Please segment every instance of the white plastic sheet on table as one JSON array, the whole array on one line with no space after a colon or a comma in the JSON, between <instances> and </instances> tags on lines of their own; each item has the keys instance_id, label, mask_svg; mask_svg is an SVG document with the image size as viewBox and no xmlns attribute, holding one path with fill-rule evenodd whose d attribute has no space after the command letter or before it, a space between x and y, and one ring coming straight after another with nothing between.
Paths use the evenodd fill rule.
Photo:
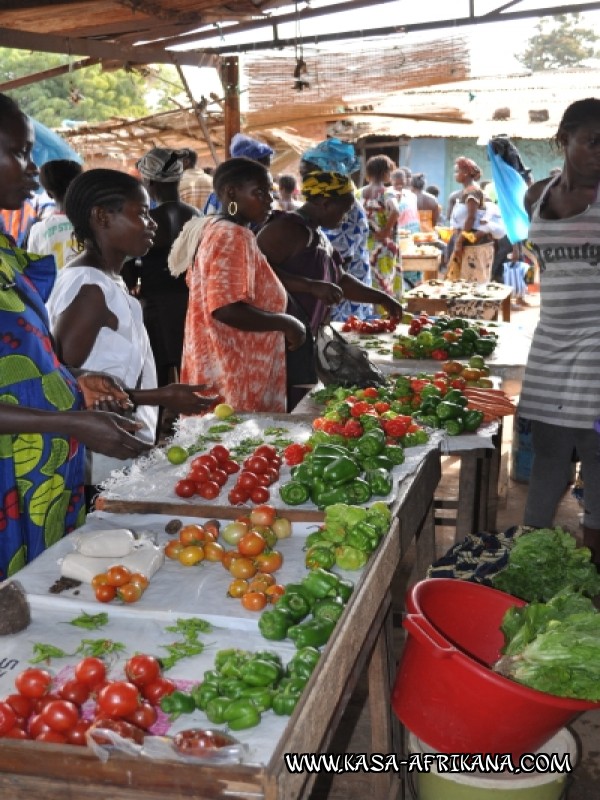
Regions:
<instances>
[{"instance_id":1,"label":"white plastic sheet on table","mask_svg":"<svg viewBox=\"0 0 600 800\"><path fill-rule=\"evenodd\" d=\"M104 485L102 496L109 500L133 501L145 499L155 502L179 503L182 507L198 503L199 498L195 496L189 500L177 497L174 491L175 482L187 475L192 459L176 467L168 462L165 448L154 448L149 456L138 458L128 471L116 471ZM274 419L267 417L247 417L230 432L221 434L223 445L230 448L251 437L269 442L269 437L263 432L269 428L285 428L290 438L297 442L305 442L313 432L309 422L295 422L294 415L290 415L289 420ZM405 462L393 469L394 488L387 497L373 497L365 506L376 500L392 502L397 492L397 484L416 470L428 452L439 447L444 435L441 431L432 431L426 444L405 449ZM212 426L220 422L210 413L203 417L188 417L182 419L172 443L186 447L192 445ZM279 499L279 486L291 480L291 468L282 464L279 480L270 486L270 503L284 512L285 508L292 509ZM231 506L228 500L228 493L237 480L237 474L233 474L216 499L209 501L212 506ZM292 507L297 510L315 510L316 506L310 502Z\"/></svg>"}]
</instances>

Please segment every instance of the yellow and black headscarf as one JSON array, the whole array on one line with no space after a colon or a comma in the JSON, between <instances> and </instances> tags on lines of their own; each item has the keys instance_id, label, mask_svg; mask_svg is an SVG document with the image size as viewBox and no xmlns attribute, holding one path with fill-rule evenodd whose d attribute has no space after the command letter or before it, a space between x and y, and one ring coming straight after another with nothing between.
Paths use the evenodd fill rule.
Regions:
<instances>
[{"instance_id":1,"label":"yellow and black headscarf","mask_svg":"<svg viewBox=\"0 0 600 800\"><path fill-rule=\"evenodd\" d=\"M327 197L332 198L355 193L355 187L353 182L349 176L340 173L328 171L315 171L306 174L303 180L301 189L303 196L307 199L315 197Z\"/></svg>"}]
</instances>

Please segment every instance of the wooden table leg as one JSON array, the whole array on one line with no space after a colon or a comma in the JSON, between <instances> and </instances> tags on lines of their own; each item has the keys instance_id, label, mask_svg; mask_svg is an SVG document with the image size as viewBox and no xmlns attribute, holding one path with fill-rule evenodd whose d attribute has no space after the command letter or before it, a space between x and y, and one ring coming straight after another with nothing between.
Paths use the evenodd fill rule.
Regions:
<instances>
[{"instance_id":1,"label":"wooden table leg","mask_svg":"<svg viewBox=\"0 0 600 800\"><path fill-rule=\"evenodd\" d=\"M502 311L503 321L510 322L511 314L511 293L502 302Z\"/></svg>"},{"instance_id":2,"label":"wooden table leg","mask_svg":"<svg viewBox=\"0 0 600 800\"><path fill-rule=\"evenodd\" d=\"M479 483L479 468L480 450L460 452L459 492L457 509L455 541L462 541L467 534L474 532L477 505L480 488Z\"/></svg>"}]
</instances>

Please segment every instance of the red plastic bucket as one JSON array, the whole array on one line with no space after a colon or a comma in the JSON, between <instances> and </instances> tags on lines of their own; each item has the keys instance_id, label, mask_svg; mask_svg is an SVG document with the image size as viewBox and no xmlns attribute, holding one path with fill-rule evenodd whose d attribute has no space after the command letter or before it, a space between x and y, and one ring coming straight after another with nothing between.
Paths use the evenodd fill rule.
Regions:
<instances>
[{"instance_id":1,"label":"red plastic bucket","mask_svg":"<svg viewBox=\"0 0 600 800\"><path fill-rule=\"evenodd\" d=\"M472 582L441 578L420 581L407 594L407 612L403 624L408 634L396 678L392 701L394 711L405 726L428 745L443 753L510 753L515 758L534 751L584 711L600 707L600 703L562 698L536 691L496 674L488 668L498 659L504 641L500 625L507 608L526 603L510 595Z\"/></svg>"}]
</instances>

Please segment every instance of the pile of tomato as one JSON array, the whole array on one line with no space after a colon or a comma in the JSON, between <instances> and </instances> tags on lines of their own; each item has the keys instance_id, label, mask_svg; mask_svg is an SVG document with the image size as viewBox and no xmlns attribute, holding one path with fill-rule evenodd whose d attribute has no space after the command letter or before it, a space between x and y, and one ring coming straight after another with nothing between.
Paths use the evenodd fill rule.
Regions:
<instances>
[{"instance_id":1,"label":"pile of tomato","mask_svg":"<svg viewBox=\"0 0 600 800\"><path fill-rule=\"evenodd\" d=\"M398 323L391 319L377 318L366 320L362 320L352 315L347 318L342 327L342 332L353 332L363 334L372 334L390 332L395 332Z\"/></svg>"},{"instance_id":2,"label":"pile of tomato","mask_svg":"<svg viewBox=\"0 0 600 800\"><path fill-rule=\"evenodd\" d=\"M235 485L228 491L228 501L233 505L241 505L249 501L256 504L266 503L270 498L269 486L278 480L281 460L276 448L272 445L262 444L243 462L242 467L231 458L230 451L224 445L216 445L209 452L194 458L191 462L189 471L185 478L178 481L175 486L175 493L181 498L190 498L196 495L208 500L212 500L219 496L230 476L239 472Z\"/></svg>"},{"instance_id":3,"label":"pile of tomato","mask_svg":"<svg viewBox=\"0 0 600 800\"><path fill-rule=\"evenodd\" d=\"M210 520L203 524L187 524L180 529L177 538L170 541L165 548L165 556L186 566L192 566L203 561L220 562L233 579L228 588L227 596L241 599L242 606L248 610L259 611L270 602L275 602L284 591L272 575L283 565L283 555L275 548L278 541L291 535L291 523L286 519L278 516L273 506L263 504L252 509L248 516L241 516L221 528L218 520ZM218 541L219 537L234 549L227 549Z\"/></svg>"},{"instance_id":4,"label":"pile of tomato","mask_svg":"<svg viewBox=\"0 0 600 800\"><path fill-rule=\"evenodd\" d=\"M162 698L176 691L176 684L163 676L160 664L153 656L139 654L130 658L125 665L125 678L121 680L108 680L105 662L95 657L85 657L75 665L73 677L58 687L49 671L38 668L28 668L18 674L15 680L16 692L0 699L0 738L24 739L85 746L88 732L100 728L112 730L124 737L140 743L157 719L157 709ZM101 738L94 736L97 741L102 742Z\"/></svg>"},{"instance_id":5,"label":"pile of tomato","mask_svg":"<svg viewBox=\"0 0 600 800\"><path fill-rule=\"evenodd\" d=\"M91 585L96 598L99 602L108 603L117 598L125 603L133 603L139 600L149 584L148 578L141 573L132 573L125 565L113 565L104 573L99 573L92 578Z\"/></svg>"}]
</instances>

